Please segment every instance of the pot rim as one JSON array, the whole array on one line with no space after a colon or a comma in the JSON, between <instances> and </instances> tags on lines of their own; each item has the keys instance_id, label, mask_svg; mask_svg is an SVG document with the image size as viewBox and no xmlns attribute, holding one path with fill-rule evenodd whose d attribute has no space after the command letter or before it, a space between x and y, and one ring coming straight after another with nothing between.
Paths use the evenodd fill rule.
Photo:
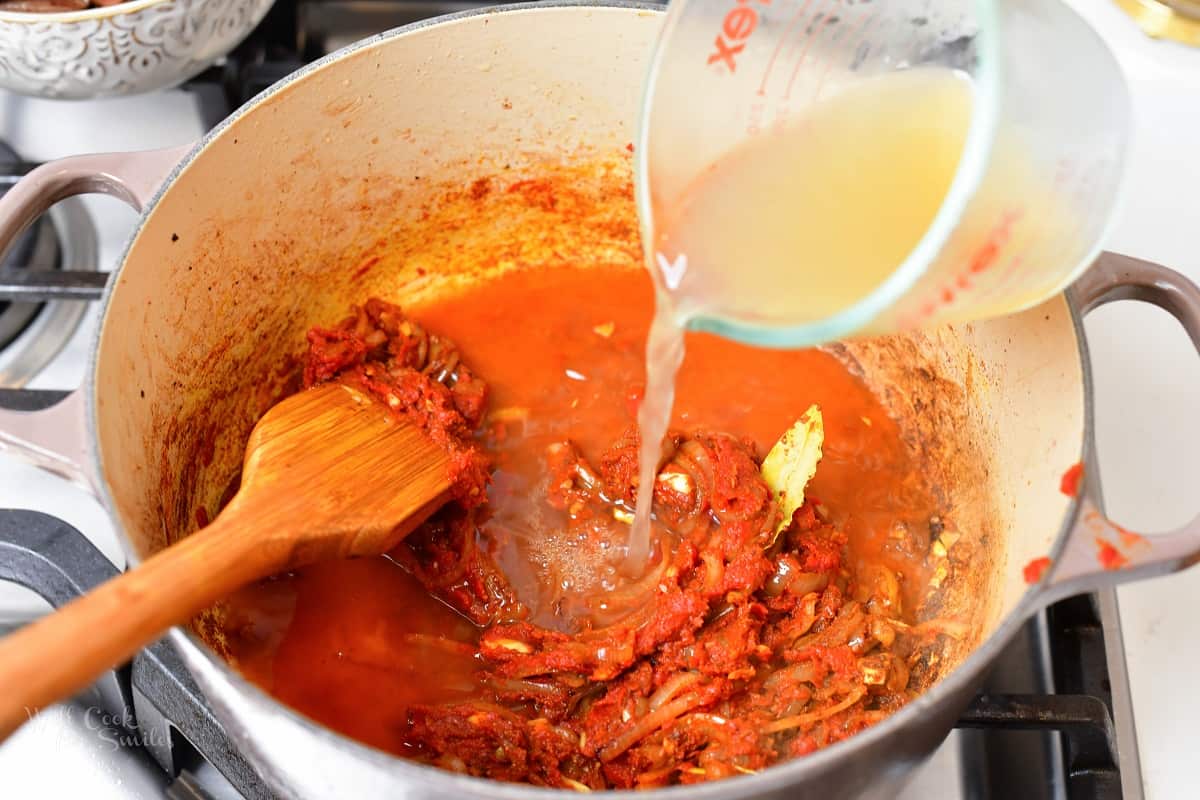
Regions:
<instances>
[{"instance_id":1,"label":"pot rim","mask_svg":"<svg viewBox=\"0 0 1200 800\"><path fill-rule=\"evenodd\" d=\"M1030 586L987 638L942 679L896 713L849 738L802 757L781 762L755 774L705 783L648 790L610 790L605 796L645 797L648 791L662 797L714 800L760 794L802 784L809 775L821 772L852 753L900 733L978 679L1027 618L1047 603L1046 582ZM191 672L204 681L223 681L257 704L268 704L272 712L303 728L306 733L394 775L397 781L411 780L449 797L484 796L509 800L525 800L533 791L546 798L577 798L579 792L465 776L390 754L337 732L281 702L246 679L187 628L175 626L167 634ZM428 28L478 16L579 8L663 14L663 5L635 0L545 0L484 7L425 19L373 35L327 55L291 73L250 100L201 138L170 172L144 208L123 249L115 271L118 275L161 199L207 147L235 123L298 82L355 53ZM100 320L91 342L85 394L89 465L96 477L97 490L131 567L141 562L121 522L100 460L96 387L100 347L114 289L120 281L110 280L100 301ZM1083 433L1078 460L1089 464L1094 456L1093 382L1081 311L1069 293L1065 294L1080 361L1083 396ZM1076 496L1070 501L1048 557L1057 562L1079 515L1081 500ZM239 740L239 746L255 752L256 768L274 762L259 750L252 734Z\"/></svg>"}]
</instances>

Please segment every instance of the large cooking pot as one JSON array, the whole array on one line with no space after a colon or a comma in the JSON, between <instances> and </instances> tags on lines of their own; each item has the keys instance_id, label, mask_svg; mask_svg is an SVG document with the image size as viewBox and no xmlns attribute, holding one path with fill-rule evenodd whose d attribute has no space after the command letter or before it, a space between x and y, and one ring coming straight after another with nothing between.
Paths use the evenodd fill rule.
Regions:
<instances>
[{"instance_id":1,"label":"large cooking pot","mask_svg":"<svg viewBox=\"0 0 1200 800\"><path fill-rule=\"evenodd\" d=\"M200 143L182 150L71 158L36 169L0 201L0 244L52 203L70 194L97 190L119 196L144 213L108 288L86 385L58 407L36 414L0 413L3 445L95 489L110 510L130 561L135 563L196 528L195 509L213 508L237 466L249 427L272 399L269 378L314 322L338 318L347 305L374 293L402 303L460 276L453 261L424 274L387 246L418 230L429 193L503 170L512 176L550 159L621 153L632 139L640 86L661 15L643 5L536 4L465 13L405 27L362 42L303 69L246 105ZM660 793L685 798L794 797L801 788L823 798L893 794L898 780L942 741L977 688L989 664L1029 614L1052 600L1110 581L1178 569L1200 558L1200 520L1128 550L1125 568L1108 572L1097 559L1096 538L1117 536L1098 515L1088 361L1080 317L1113 299L1138 298L1167 308L1200 342L1200 291L1185 278L1155 265L1107 253L1067 294L1014 317L837 346L895 414L938 485L970 555L947 579L948 599L969 610L973 630L959 650L950 649L939 681L904 710L849 740L754 775ZM402 760L353 742L288 709L239 676L191 629L175 628L171 638L236 744L283 797L529 797L531 788L468 778ZM1078 498L1059 491L1063 471L1080 460L1088 465ZM1055 564L1035 586L1024 582L1021 566L1048 554Z\"/></svg>"}]
</instances>

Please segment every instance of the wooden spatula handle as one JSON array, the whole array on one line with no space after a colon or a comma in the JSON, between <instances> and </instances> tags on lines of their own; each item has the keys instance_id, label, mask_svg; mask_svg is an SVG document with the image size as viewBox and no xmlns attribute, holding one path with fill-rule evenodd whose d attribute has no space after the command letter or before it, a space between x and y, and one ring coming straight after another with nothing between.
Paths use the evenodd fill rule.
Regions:
<instances>
[{"instance_id":1,"label":"wooden spatula handle","mask_svg":"<svg viewBox=\"0 0 1200 800\"><path fill-rule=\"evenodd\" d=\"M0 640L0 742L39 710L88 686L102 672L123 662L174 624L184 622L234 589L277 570L278 550L257 541L240 525L218 518L212 525L157 554L138 566L51 614Z\"/></svg>"},{"instance_id":2,"label":"wooden spatula handle","mask_svg":"<svg viewBox=\"0 0 1200 800\"><path fill-rule=\"evenodd\" d=\"M208 527L154 555L143 564L0 642L0 741L7 737L37 711L86 687L100 672L124 661L171 626L186 621L233 590L268 575L326 559L384 553L450 497L457 479L448 450L419 426L354 387L331 383L298 393L274 406L255 426L247 446L239 492Z\"/></svg>"}]
</instances>

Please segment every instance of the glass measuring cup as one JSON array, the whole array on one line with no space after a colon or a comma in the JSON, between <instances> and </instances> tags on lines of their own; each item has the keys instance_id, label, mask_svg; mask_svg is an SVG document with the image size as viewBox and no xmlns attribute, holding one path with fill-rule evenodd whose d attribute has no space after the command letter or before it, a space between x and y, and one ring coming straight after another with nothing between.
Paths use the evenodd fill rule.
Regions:
<instances>
[{"instance_id":1,"label":"glass measuring cup","mask_svg":"<svg viewBox=\"0 0 1200 800\"><path fill-rule=\"evenodd\" d=\"M806 346L856 333L876 334L926 324L984 318L1028 308L1062 289L1087 267L1098 251L1118 197L1130 115L1129 96L1116 61L1088 24L1057 0L672 0L651 66L639 128L636 189L645 246L659 292L670 297L678 322L763 346ZM757 192L698 212L697 187L749 148L802 125L819 131L823 112L874 82L922 70L953 71L969 85L970 105L945 181L911 242L896 239L894 262L882 264L878 279L856 286L843 285L860 267L851 248L839 255L838 242L869 245L906 203L891 208L870 193L873 174L856 172L862 156L887 142L906 115L896 107L894 86L877 95L878 113L858 109L854 123L825 128L826 142L840 145L841 171L814 159L774 175L760 156ZM777 206L768 214L773 188L786 200L791 189L779 182L814 176L809 206L795 211L833 218L821 204L823 190L849 204L839 212L852 222L833 231L817 226L829 264L805 264L806 240ZM926 191L918 162L892 188L903 199L904 179ZM822 296L814 274L839 285ZM908 116L938 117L936 103ZM782 241L795 252L770 251L770 241ZM841 191L858 183L858 196Z\"/></svg>"}]
</instances>

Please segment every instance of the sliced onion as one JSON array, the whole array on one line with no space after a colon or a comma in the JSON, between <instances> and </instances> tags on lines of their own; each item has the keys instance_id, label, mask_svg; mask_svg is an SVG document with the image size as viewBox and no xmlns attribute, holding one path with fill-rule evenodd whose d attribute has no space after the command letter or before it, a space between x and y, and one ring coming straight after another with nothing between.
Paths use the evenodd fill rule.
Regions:
<instances>
[{"instance_id":1,"label":"sliced onion","mask_svg":"<svg viewBox=\"0 0 1200 800\"><path fill-rule=\"evenodd\" d=\"M866 695L866 687L858 686L850 692L848 696L838 703L818 711L786 717L780 719L763 727L763 732L770 734L796 728L803 728L844 711L860 701Z\"/></svg>"},{"instance_id":2,"label":"sliced onion","mask_svg":"<svg viewBox=\"0 0 1200 800\"><path fill-rule=\"evenodd\" d=\"M638 580L620 585L614 590L606 593L594 603L590 604L590 617L598 633L615 624L622 623L636 627L638 623L637 615L653 612L653 605L649 602L658 591L658 586L662 583L669 565L669 560L664 554L654 569ZM606 607L604 611L597 607L601 600Z\"/></svg>"},{"instance_id":3,"label":"sliced onion","mask_svg":"<svg viewBox=\"0 0 1200 800\"><path fill-rule=\"evenodd\" d=\"M795 574L788 588L796 595L805 595L822 591L829 585L829 575L826 573L799 573Z\"/></svg>"},{"instance_id":4,"label":"sliced onion","mask_svg":"<svg viewBox=\"0 0 1200 800\"><path fill-rule=\"evenodd\" d=\"M472 645L455 640L429 634L409 633L401 637L406 644L418 647L423 646L442 650L451 654L473 658L476 653L476 648Z\"/></svg>"},{"instance_id":5,"label":"sliced onion","mask_svg":"<svg viewBox=\"0 0 1200 800\"><path fill-rule=\"evenodd\" d=\"M944 634L956 640L963 640L970 632L970 626L964 622L949 618L934 618L910 627L910 632L919 635L928 633L939 634Z\"/></svg>"},{"instance_id":6,"label":"sliced onion","mask_svg":"<svg viewBox=\"0 0 1200 800\"><path fill-rule=\"evenodd\" d=\"M607 745L600 750L599 755L600 760L606 763L612 761L644 738L677 718L693 708L701 705L706 701L703 693L697 692L680 697L636 720Z\"/></svg>"},{"instance_id":7,"label":"sliced onion","mask_svg":"<svg viewBox=\"0 0 1200 800\"><path fill-rule=\"evenodd\" d=\"M709 595L717 593L724 580L725 566L721 558L711 551L706 550L701 552L700 557L705 566L704 580L702 590Z\"/></svg>"},{"instance_id":8,"label":"sliced onion","mask_svg":"<svg viewBox=\"0 0 1200 800\"><path fill-rule=\"evenodd\" d=\"M512 679L496 677L489 677L486 683L495 691L509 693L524 698L546 701L553 701L561 698L567 693L556 685L521 679Z\"/></svg>"},{"instance_id":9,"label":"sliced onion","mask_svg":"<svg viewBox=\"0 0 1200 800\"><path fill-rule=\"evenodd\" d=\"M777 670L765 679L763 686L767 690L774 690L781 682L794 683L806 683L815 684L817 676L817 667L815 662L811 660L806 660L797 664Z\"/></svg>"},{"instance_id":10,"label":"sliced onion","mask_svg":"<svg viewBox=\"0 0 1200 800\"><path fill-rule=\"evenodd\" d=\"M797 573L798 565L791 557L783 557L776 561L775 570L765 583L763 587L763 593L772 598L781 596Z\"/></svg>"},{"instance_id":11,"label":"sliced onion","mask_svg":"<svg viewBox=\"0 0 1200 800\"><path fill-rule=\"evenodd\" d=\"M653 712L671 700L683 690L689 688L703 678L702 673L691 671L681 671L669 677L649 699L648 704L649 711Z\"/></svg>"}]
</instances>

